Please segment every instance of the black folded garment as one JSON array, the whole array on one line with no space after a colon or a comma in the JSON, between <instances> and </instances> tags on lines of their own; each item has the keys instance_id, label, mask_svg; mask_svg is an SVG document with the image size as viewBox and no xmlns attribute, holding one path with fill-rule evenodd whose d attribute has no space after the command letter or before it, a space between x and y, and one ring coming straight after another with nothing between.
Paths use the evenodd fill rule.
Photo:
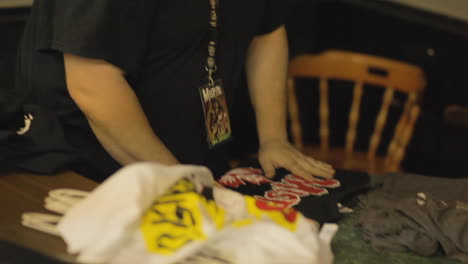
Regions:
<instances>
[{"instance_id":1,"label":"black folded garment","mask_svg":"<svg viewBox=\"0 0 468 264\"><path fill-rule=\"evenodd\" d=\"M264 176L258 161L242 162L239 167L228 172L218 180L221 184L240 193L254 196L261 205L266 207L271 206L284 209L293 208L299 211L306 217L313 219L321 224L335 222L343 216L339 211L338 202L347 205L349 201L353 201L356 196L370 187L370 178L368 174L364 172L341 170L336 170L334 179L326 179L318 178L313 182L308 181L300 177L293 175L288 171L284 169L277 169L274 177L270 179Z\"/></svg>"},{"instance_id":2,"label":"black folded garment","mask_svg":"<svg viewBox=\"0 0 468 264\"><path fill-rule=\"evenodd\" d=\"M70 145L65 137L61 126L56 115L41 106L35 105L25 105L14 114L8 115L10 122L0 119L3 123L0 126L0 171L17 170L25 170L36 173L45 174L52 174L66 168L71 164L73 164L83 159L76 149ZM6 118L6 116L1 115L0 118Z\"/></svg>"},{"instance_id":3,"label":"black folded garment","mask_svg":"<svg viewBox=\"0 0 468 264\"><path fill-rule=\"evenodd\" d=\"M0 264L62 264L67 263L40 254L36 252L26 248L13 244L9 242L0 240Z\"/></svg>"}]
</instances>

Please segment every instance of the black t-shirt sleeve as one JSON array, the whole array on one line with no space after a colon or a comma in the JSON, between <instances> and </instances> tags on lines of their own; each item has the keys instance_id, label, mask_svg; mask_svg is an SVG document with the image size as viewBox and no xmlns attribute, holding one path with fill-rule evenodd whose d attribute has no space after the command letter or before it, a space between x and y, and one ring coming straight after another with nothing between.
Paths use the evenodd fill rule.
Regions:
<instances>
[{"instance_id":1,"label":"black t-shirt sleeve","mask_svg":"<svg viewBox=\"0 0 468 264\"><path fill-rule=\"evenodd\" d=\"M265 0L265 10L264 14L263 21L260 28L257 33L257 35L260 35L272 32L285 23L287 12L287 0Z\"/></svg>"},{"instance_id":2,"label":"black t-shirt sleeve","mask_svg":"<svg viewBox=\"0 0 468 264\"><path fill-rule=\"evenodd\" d=\"M36 49L42 51L56 51L73 54L85 57L104 60L120 68L130 75L136 76L147 49L149 33L153 19L155 1L137 0L75 0L71 1L57 0L39 0L34 3L33 12L37 12L35 24L37 28Z\"/></svg>"}]
</instances>

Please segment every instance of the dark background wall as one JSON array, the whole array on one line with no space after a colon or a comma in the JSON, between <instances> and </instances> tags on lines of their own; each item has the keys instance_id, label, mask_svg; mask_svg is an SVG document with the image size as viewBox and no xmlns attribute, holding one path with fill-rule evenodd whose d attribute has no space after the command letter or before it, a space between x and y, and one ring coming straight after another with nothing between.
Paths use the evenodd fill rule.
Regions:
<instances>
[{"instance_id":1,"label":"dark background wall","mask_svg":"<svg viewBox=\"0 0 468 264\"><path fill-rule=\"evenodd\" d=\"M24 24L29 12L28 9L19 8L21 9L0 9L0 89L8 89L14 86L14 77L16 54L18 43L21 37Z\"/></svg>"}]
</instances>

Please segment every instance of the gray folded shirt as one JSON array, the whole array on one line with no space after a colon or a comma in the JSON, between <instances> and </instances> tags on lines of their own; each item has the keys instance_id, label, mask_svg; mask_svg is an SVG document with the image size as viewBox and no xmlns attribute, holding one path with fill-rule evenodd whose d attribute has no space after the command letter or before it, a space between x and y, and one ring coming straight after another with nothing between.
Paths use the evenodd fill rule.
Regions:
<instances>
[{"instance_id":1,"label":"gray folded shirt","mask_svg":"<svg viewBox=\"0 0 468 264\"><path fill-rule=\"evenodd\" d=\"M430 256L438 252L439 247L443 248L444 253L450 257L468 264L468 179L451 179L399 173L383 174L376 183L376 189L360 197L362 208L359 223L373 247L378 250L403 251L409 251L426 256Z\"/></svg>"}]
</instances>

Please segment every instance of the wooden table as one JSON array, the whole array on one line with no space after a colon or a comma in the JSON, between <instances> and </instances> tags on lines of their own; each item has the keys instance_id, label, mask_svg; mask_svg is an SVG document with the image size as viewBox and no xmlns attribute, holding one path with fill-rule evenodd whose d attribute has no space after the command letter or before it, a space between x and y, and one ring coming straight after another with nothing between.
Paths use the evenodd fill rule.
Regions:
<instances>
[{"instance_id":1,"label":"wooden table","mask_svg":"<svg viewBox=\"0 0 468 264\"><path fill-rule=\"evenodd\" d=\"M66 245L62 239L27 228L21 225L21 214L25 212L36 212L51 213L44 209L44 199L50 190L60 188L71 188L90 191L99 184L72 172L66 172L55 175L36 175L28 173L14 173L0 174L0 208L1 212L0 221L0 239L8 241L39 252L48 256L69 262L73 262L74 257L66 253Z\"/></svg>"}]
</instances>

